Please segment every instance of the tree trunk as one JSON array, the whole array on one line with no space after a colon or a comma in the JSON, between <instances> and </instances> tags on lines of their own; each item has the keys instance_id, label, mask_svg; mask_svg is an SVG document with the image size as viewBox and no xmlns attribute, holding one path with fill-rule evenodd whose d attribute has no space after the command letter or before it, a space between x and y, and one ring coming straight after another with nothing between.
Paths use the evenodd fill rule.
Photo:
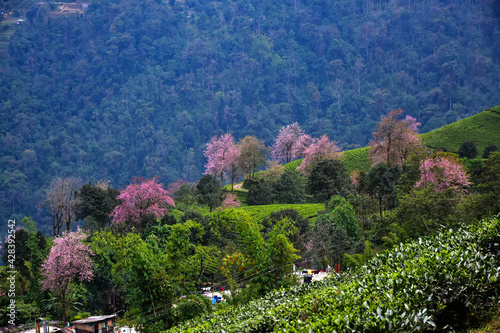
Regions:
<instances>
[{"instance_id":1,"label":"tree trunk","mask_svg":"<svg viewBox=\"0 0 500 333\"><path fill-rule=\"evenodd\" d=\"M380 217L382 217L382 210L383 212L382 205L382 196L379 195L379 205Z\"/></svg>"},{"instance_id":2,"label":"tree trunk","mask_svg":"<svg viewBox=\"0 0 500 333\"><path fill-rule=\"evenodd\" d=\"M153 298L150 288L149 283L150 285L150 280L148 283L148 289L152 304L155 318L157 316L156 312Z\"/></svg>"},{"instance_id":3,"label":"tree trunk","mask_svg":"<svg viewBox=\"0 0 500 333\"><path fill-rule=\"evenodd\" d=\"M61 291L62 300L61 300L63 316L62 321L64 325L66 322L67 317L66 314L67 308L66 295L66 291L64 290Z\"/></svg>"}]
</instances>

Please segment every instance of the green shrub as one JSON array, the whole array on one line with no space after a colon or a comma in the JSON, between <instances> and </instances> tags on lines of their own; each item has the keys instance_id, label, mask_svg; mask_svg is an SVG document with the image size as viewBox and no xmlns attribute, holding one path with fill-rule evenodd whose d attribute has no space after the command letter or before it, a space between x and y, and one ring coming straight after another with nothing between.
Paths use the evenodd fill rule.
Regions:
<instances>
[{"instance_id":1,"label":"green shrub","mask_svg":"<svg viewBox=\"0 0 500 333\"><path fill-rule=\"evenodd\" d=\"M490 154L493 152L498 152L499 150L497 146L495 145L489 145L484 149L483 156L482 158L485 159L489 158Z\"/></svg>"},{"instance_id":2,"label":"green shrub","mask_svg":"<svg viewBox=\"0 0 500 333\"><path fill-rule=\"evenodd\" d=\"M466 141L461 144L461 145L459 149L458 154L460 158L475 159L478 153L478 152L476 144L472 141Z\"/></svg>"},{"instance_id":3,"label":"green shrub","mask_svg":"<svg viewBox=\"0 0 500 333\"><path fill-rule=\"evenodd\" d=\"M257 179L251 178L245 178L245 179L242 185L242 188L246 189L250 189L252 186L253 185L259 182Z\"/></svg>"},{"instance_id":4,"label":"green shrub","mask_svg":"<svg viewBox=\"0 0 500 333\"><path fill-rule=\"evenodd\" d=\"M273 204L274 200L273 184L268 181L262 180L257 183L252 185L247 195L246 202L248 206L257 205L268 205Z\"/></svg>"},{"instance_id":5,"label":"green shrub","mask_svg":"<svg viewBox=\"0 0 500 333\"><path fill-rule=\"evenodd\" d=\"M210 299L208 297L201 295L191 295L187 297L180 299L175 308L174 309L174 316L177 322L182 322L197 317L205 313L210 312L212 308Z\"/></svg>"}]
</instances>

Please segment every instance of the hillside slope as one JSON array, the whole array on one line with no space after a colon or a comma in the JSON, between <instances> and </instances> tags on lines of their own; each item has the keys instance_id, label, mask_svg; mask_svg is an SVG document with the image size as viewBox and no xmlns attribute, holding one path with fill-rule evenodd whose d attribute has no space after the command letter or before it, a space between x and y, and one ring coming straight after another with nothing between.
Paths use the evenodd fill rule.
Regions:
<instances>
[{"instance_id":1,"label":"hillside slope","mask_svg":"<svg viewBox=\"0 0 500 333\"><path fill-rule=\"evenodd\" d=\"M495 145L500 148L500 105L486 110L476 115L463 119L422 135L422 139L425 145L430 148L436 150L444 148L452 151L457 152L464 141L473 141L476 145L478 149L478 156L482 156L485 147L489 145Z\"/></svg>"},{"instance_id":2,"label":"hillside slope","mask_svg":"<svg viewBox=\"0 0 500 333\"><path fill-rule=\"evenodd\" d=\"M500 146L500 105L481 112L477 114L439 128L427 133L421 134L422 140L425 146L432 150L436 150L445 149L449 151L457 152L464 141L473 141L476 145L478 149L478 157L482 156L485 147L492 145ZM368 159L369 147L359 148L360 149L349 150L344 152L344 163L348 172L356 170L367 170L370 166Z\"/></svg>"}]
</instances>

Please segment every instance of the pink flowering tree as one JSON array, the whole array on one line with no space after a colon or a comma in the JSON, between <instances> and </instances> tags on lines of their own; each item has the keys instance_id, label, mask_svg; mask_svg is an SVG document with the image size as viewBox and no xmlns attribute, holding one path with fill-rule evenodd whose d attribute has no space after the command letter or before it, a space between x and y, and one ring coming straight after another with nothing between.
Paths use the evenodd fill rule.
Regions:
<instances>
[{"instance_id":1,"label":"pink flowering tree","mask_svg":"<svg viewBox=\"0 0 500 333\"><path fill-rule=\"evenodd\" d=\"M70 287L73 281L77 280L82 281L91 281L93 277L92 262L90 258L92 252L89 246L83 243L87 236L79 230L76 232L65 232L62 237L55 237L54 242L49 255L43 264L41 274L43 277L41 281L42 289L52 291L56 296L60 298L63 310L63 323L67 317L67 307L68 303L67 296Z\"/></svg>"},{"instance_id":2,"label":"pink flowering tree","mask_svg":"<svg viewBox=\"0 0 500 333\"><path fill-rule=\"evenodd\" d=\"M206 170L204 174L219 176L221 180L221 184L223 184L224 176L225 171L229 169L231 163L235 161L231 160L237 157L236 156L240 156L234 152L235 143L233 135L230 132L219 137L213 137L209 143L207 143L206 148L204 154L208 161L205 166Z\"/></svg>"},{"instance_id":3,"label":"pink flowering tree","mask_svg":"<svg viewBox=\"0 0 500 333\"><path fill-rule=\"evenodd\" d=\"M337 146L337 142L330 140L327 135L323 135L320 139L316 139L303 151L304 159L301 164L297 169L303 173L303 174L308 175L310 170L320 161L324 159L337 159L341 158L340 148Z\"/></svg>"},{"instance_id":4,"label":"pink flowering tree","mask_svg":"<svg viewBox=\"0 0 500 333\"><path fill-rule=\"evenodd\" d=\"M228 193L226 196L225 200L222 202L221 206L223 210L229 208L233 208L238 207L241 205L241 201L238 200L237 197L236 193Z\"/></svg>"},{"instance_id":5,"label":"pink flowering tree","mask_svg":"<svg viewBox=\"0 0 500 333\"><path fill-rule=\"evenodd\" d=\"M397 118L404 112L401 108L392 111L378 123L377 130L373 134L374 138L370 143L371 148L369 153L374 165L381 163L385 163L389 166L402 165L406 162L411 152L414 151L422 146L420 137L417 132L417 128L421 124L414 118L408 115L403 121Z\"/></svg>"},{"instance_id":6,"label":"pink flowering tree","mask_svg":"<svg viewBox=\"0 0 500 333\"><path fill-rule=\"evenodd\" d=\"M459 162L457 157L452 155L443 156L439 155L432 158L427 159L423 161L420 167L421 177L419 181L415 185L415 187L424 188L431 188L437 192L444 191L451 188L459 192L466 192L466 188L471 185L468 175L462 166Z\"/></svg>"},{"instance_id":7,"label":"pink flowering tree","mask_svg":"<svg viewBox=\"0 0 500 333\"><path fill-rule=\"evenodd\" d=\"M157 183L157 178L145 179L135 177L134 182L121 191L117 198L123 202L120 205L116 206L111 215L113 216L113 224L117 224L121 222L130 222L134 224L138 224L142 217L148 214L154 214L158 219L167 214L169 210L169 206L175 206L174 201L170 196L168 191L164 190L162 184Z\"/></svg>"},{"instance_id":8,"label":"pink flowering tree","mask_svg":"<svg viewBox=\"0 0 500 333\"><path fill-rule=\"evenodd\" d=\"M285 160L287 164L293 159L296 154L294 151L294 146L297 142L297 140L305 134L296 121L295 123L282 127L279 132L272 147L271 153L271 157L275 160L280 161ZM300 147L296 146L295 148L297 149Z\"/></svg>"},{"instance_id":9,"label":"pink flowering tree","mask_svg":"<svg viewBox=\"0 0 500 333\"><path fill-rule=\"evenodd\" d=\"M292 157L293 159L297 159L303 157L305 157L305 152L308 147L312 144L317 141L307 134L302 134L304 135L299 136L296 140L292 147Z\"/></svg>"}]
</instances>

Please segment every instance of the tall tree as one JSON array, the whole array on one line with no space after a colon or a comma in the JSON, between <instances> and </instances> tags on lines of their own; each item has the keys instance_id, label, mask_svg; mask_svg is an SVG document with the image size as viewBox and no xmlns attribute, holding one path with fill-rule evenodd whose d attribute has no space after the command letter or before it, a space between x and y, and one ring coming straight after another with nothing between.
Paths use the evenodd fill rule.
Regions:
<instances>
[{"instance_id":1,"label":"tall tree","mask_svg":"<svg viewBox=\"0 0 500 333\"><path fill-rule=\"evenodd\" d=\"M164 189L162 184L157 183L157 178L145 179L135 177L134 182L121 191L117 198L122 201L112 212L113 220L113 224L124 222L129 222L133 225L138 225L142 217L148 214L154 214L158 219L167 214L169 210L169 206L175 206L174 200L170 196L168 192Z\"/></svg>"},{"instance_id":2,"label":"tall tree","mask_svg":"<svg viewBox=\"0 0 500 333\"><path fill-rule=\"evenodd\" d=\"M42 266L42 273L43 279L41 282L43 290L51 290L56 296L60 297L63 309L63 323L67 318L67 294L72 282L76 279L82 281L90 281L93 277L92 262L90 258L92 252L89 246L82 242L88 237L82 231L76 232L65 232L62 237L56 237L52 248L48 257Z\"/></svg>"},{"instance_id":3,"label":"tall tree","mask_svg":"<svg viewBox=\"0 0 500 333\"><path fill-rule=\"evenodd\" d=\"M472 141L466 141L461 144L461 145L458 152L459 157L462 158L474 159L477 156L478 152L476 144Z\"/></svg>"},{"instance_id":4,"label":"tall tree","mask_svg":"<svg viewBox=\"0 0 500 333\"><path fill-rule=\"evenodd\" d=\"M299 124L296 121L295 123L282 127L279 131L278 135L275 139L271 152L271 157L275 160L280 161L285 160L287 164L291 161L294 156L294 146L299 138L305 135L304 130L301 129Z\"/></svg>"},{"instance_id":5,"label":"tall tree","mask_svg":"<svg viewBox=\"0 0 500 333\"><path fill-rule=\"evenodd\" d=\"M369 170L365 180L366 188L366 192L370 195L378 199L380 216L382 216L384 210L389 209L394 207L396 203L396 187L401 175L401 168L397 166L389 167L384 163L380 163Z\"/></svg>"},{"instance_id":6,"label":"tall tree","mask_svg":"<svg viewBox=\"0 0 500 333\"><path fill-rule=\"evenodd\" d=\"M306 175L308 175L310 171L320 161L326 159L339 159L342 155L340 152L341 149L337 146L337 142L330 140L327 135L323 135L320 139L316 139L304 150L303 154L304 158L301 165L297 169Z\"/></svg>"},{"instance_id":7,"label":"tall tree","mask_svg":"<svg viewBox=\"0 0 500 333\"><path fill-rule=\"evenodd\" d=\"M266 164L266 155L268 151L263 141L259 139L254 136L246 136L238 142L239 149L240 153L239 159L240 163L240 167L246 174L250 174L250 177L253 178L255 173L258 169Z\"/></svg>"},{"instance_id":8,"label":"tall tree","mask_svg":"<svg viewBox=\"0 0 500 333\"><path fill-rule=\"evenodd\" d=\"M175 192L171 192L175 201L177 206L182 205L180 206L184 206L184 209L189 209L190 207L196 203L196 187L187 183L178 188Z\"/></svg>"},{"instance_id":9,"label":"tall tree","mask_svg":"<svg viewBox=\"0 0 500 333\"><path fill-rule=\"evenodd\" d=\"M327 205L327 214L332 223L342 228L350 238L354 241L358 241L361 237L362 233L359 220L357 217L353 207L344 197L338 196L333 196L329 201Z\"/></svg>"},{"instance_id":10,"label":"tall tree","mask_svg":"<svg viewBox=\"0 0 500 333\"><path fill-rule=\"evenodd\" d=\"M76 196L78 200L76 207L76 220L85 219L85 229L93 230L96 227L100 229L109 225L110 223L110 215L118 204L117 197L120 193L118 190L111 188L107 182L100 182L95 185L90 182L81 187Z\"/></svg>"},{"instance_id":11,"label":"tall tree","mask_svg":"<svg viewBox=\"0 0 500 333\"><path fill-rule=\"evenodd\" d=\"M217 180L216 176L210 175L204 175L200 180L196 186L197 191L199 196L199 200L202 204L206 204L210 207L210 212L221 204L222 200L222 190L220 184Z\"/></svg>"},{"instance_id":12,"label":"tall tree","mask_svg":"<svg viewBox=\"0 0 500 333\"><path fill-rule=\"evenodd\" d=\"M52 180L49 188L45 189L45 200L41 203L39 207L48 207L50 215L52 219L53 235L58 236L64 223L66 226L66 231L70 231L73 220L76 214L76 209L80 201L75 194L80 184L80 179L72 177L61 178L59 177Z\"/></svg>"},{"instance_id":13,"label":"tall tree","mask_svg":"<svg viewBox=\"0 0 500 333\"><path fill-rule=\"evenodd\" d=\"M402 109L392 110L392 111L378 123L376 131L373 135L374 137L370 144L370 157L374 165L383 162L390 166L398 165L403 166L411 152L421 147L421 141L420 137L417 133L417 127L420 125L415 118L408 116L402 121L397 118L404 112Z\"/></svg>"},{"instance_id":14,"label":"tall tree","mask_svg":"<svg viewBox=\"0 0 500 333\"><path fill-rule=\"evenodd\" d=\"M251 185L251 187L247 195L246 203L250 206L253 205L268 205L273 203L275 196L273 186L273 182L263 179Z\"/></svg>"},{"instance_id":15,"label":"tall tree","mask_svg":"<svg viewBox=\"0 0 500 333\"><path fill-rule=\"evenodd\" d=\"M293 144L292 149L292 157L293 159L297 159L305 156L306 149L313 143L317 141L317 140L312 138L311 136L307 134L303 134L297 138Z\"/></svg>"},{"instance_id":16,"label":"tall tree","mask_svg":"<svg viewBox=\"0 0 500 333\"><path fill-rule=\"evenodd\" d=\"M270 232L277 221L284 219L288 219L290 222L290 226L295 228L289 236L290 241L293 243L295 248L299 250L299 255L305 254L306 248L306 244L309 240L310 234L310 223L309 219L304 217L300 215L298 211L294 209L282 209L282 210L273 212L267 217L262 220L262 223L264 227L263 232L265 236Z\"/></svg>"},{"instance_id":17,"label":"tall tree","mask_svg":"<svg viewBox=\"0 0 500 333\"><path fill-rule=\"evenodd\" d=\"M284 204L295 204L302 203L305 199L305 182L304 178L300 176L297 172L293 171L286 170L278 179L273 185L274 198L277 203Z\"/></svg>"},{"instance_id":18,"label":"tall tree","mask_svg":"<svg viewBox=\"0 0 500 333\"><path fill-rule=\"evenodd\" d=\"M335 195L346 195L352 190L352 184L349 176L342 162L338 160L325 159L321 161L312 169L306 185L306 189L307 193L313 195L316 201L321 202L325 202Z\"/></svg>"},{"instance_id":19,"label":"tall tree","mask_svg":"<svg viewBox=\"0 0 500 333\"><path fill-rule=\"evenodd\" d=\"M266 254L268 259L272 264L272 275L275 289L278 289L283 284L283 280L286 275L291 273L293 262L300 258L296 253L298 251L290 240L290 236L297 233L297 229L290 220L285 218L277 221L274 225L271 230L266 236L265 243L267 250Z\"/></svg>"},{"instance_id":20,"label":"tall tree","mask_svg":"<svg viewBox=\"0 0 500 333\"><path fill-rule=\"evenodd\" d=\"M206 169L204 174L219 176L221 180L221 184L223 184L224 178L224 172L227 171L230 166L234 161L234 159L239 155L235 153L234 147L235 145L233 135L230 133L221 135L220 137L215 136L211 140L206 146L204 154L207 159L207 163L205 166Z\"/></svg>"}]
</instances>

